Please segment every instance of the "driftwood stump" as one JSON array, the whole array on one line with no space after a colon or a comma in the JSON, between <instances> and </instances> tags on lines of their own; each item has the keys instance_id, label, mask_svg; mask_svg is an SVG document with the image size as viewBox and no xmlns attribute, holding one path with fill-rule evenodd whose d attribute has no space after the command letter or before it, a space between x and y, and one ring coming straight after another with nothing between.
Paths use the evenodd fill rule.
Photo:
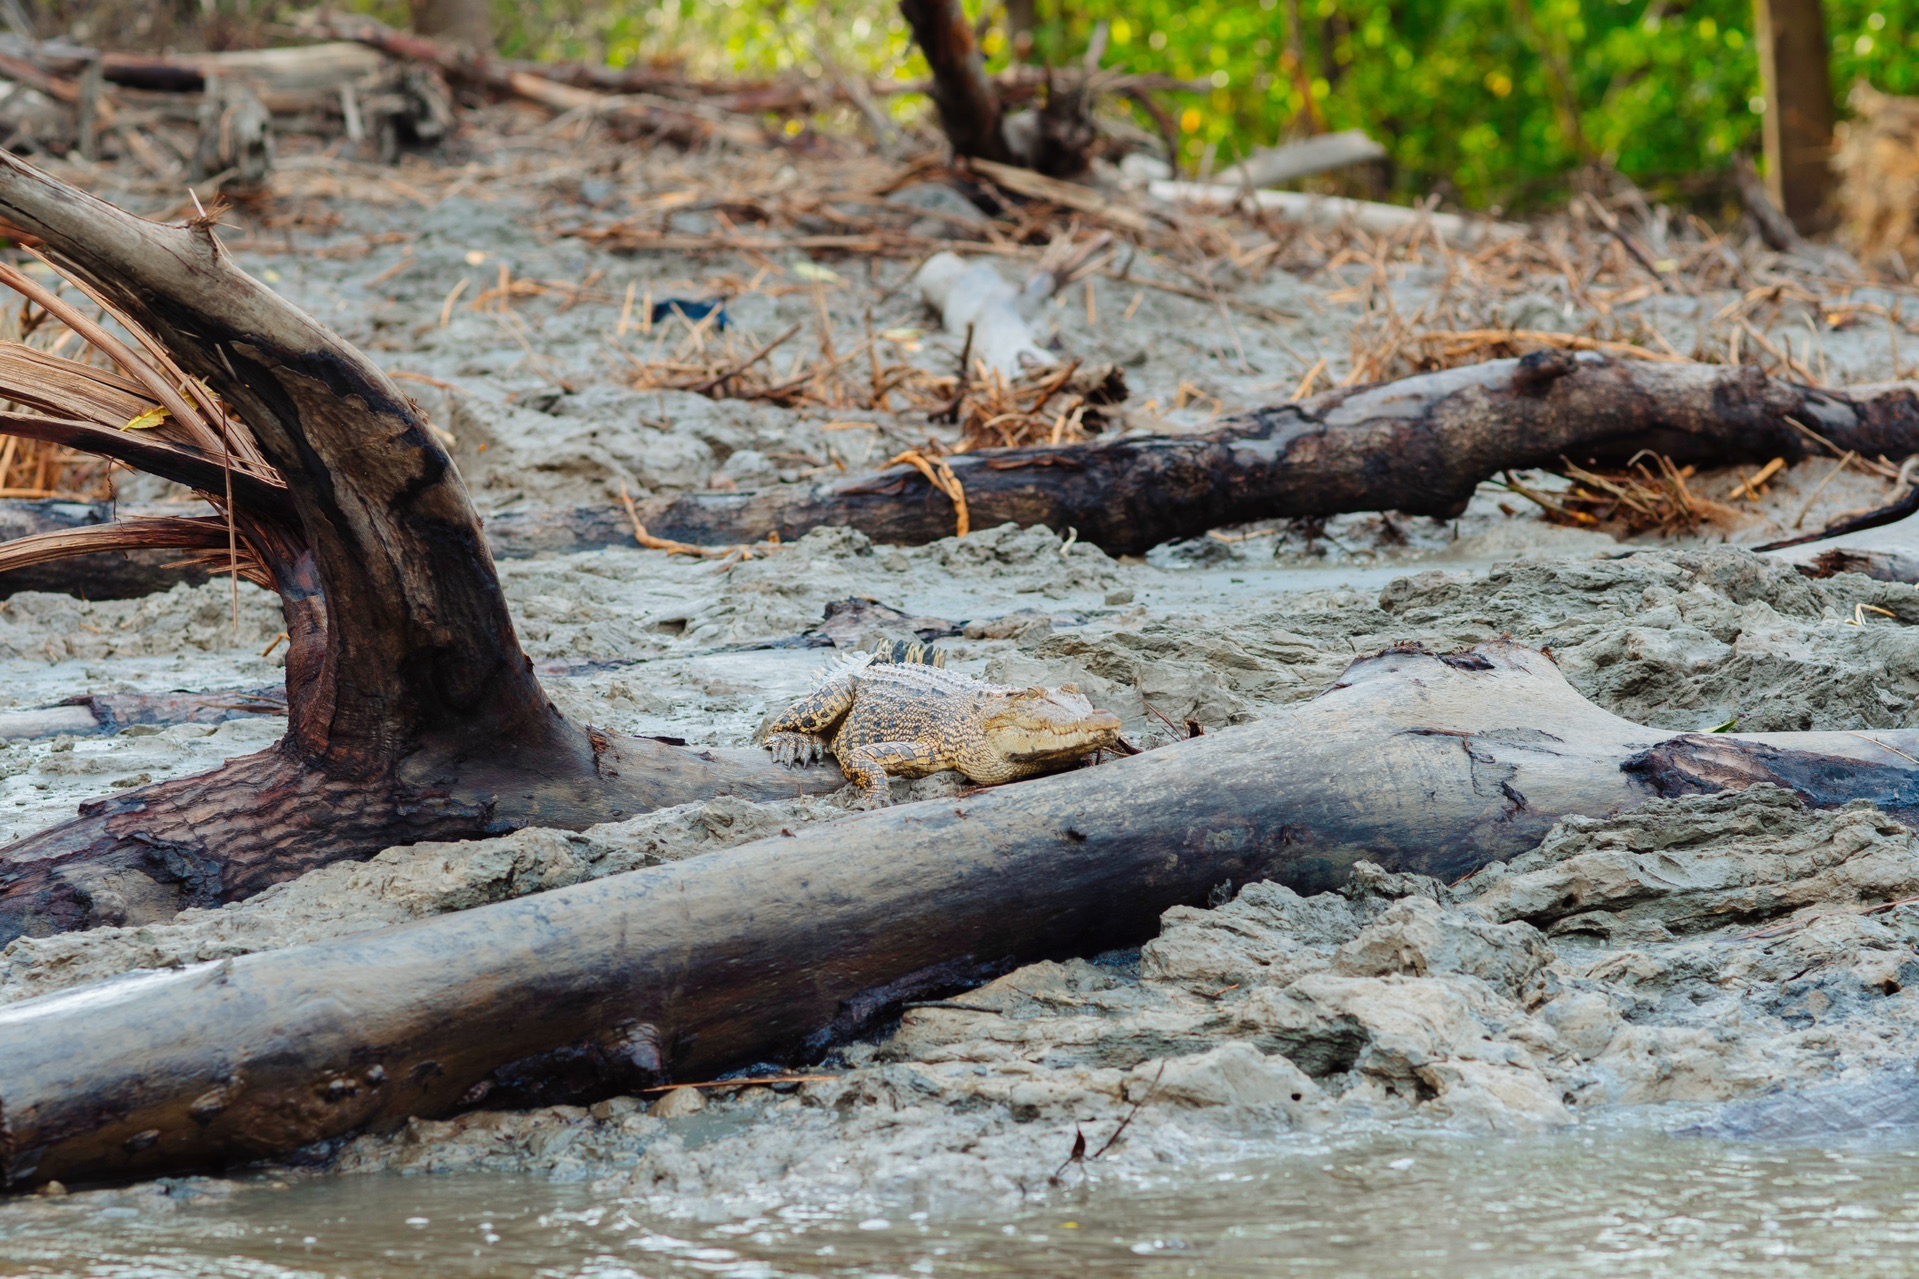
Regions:
<instances>
[{"instance_id":1,"label":"driftwood stump","mask_svg":"<svg viewBox=\"0 0 1919 1279\"><path fill-rule=\"evenodd\" d=\"M756 752L695 751L614 736L568 721L550 704L517 640L477 518L461 480L417 408L365 356L232 264L209 224L150 224L0 154L0 222L131 325L148 349L212 389L198 408L156 377L152 394L175 407L161 429L123 432L44 413L0 415L0 430L61 440L194 485L232 516L201 523L200 546L217 556L232 537L250 575L279 591L287 617L289 732L276 747L205 776L144 787L85 805L79 818L0 850L0 943L20 934L160 917L186 905L232 901L311 867L414 840L472 837L537 824L578 827L725 791L764 798L840 786L837 769L783 770ZM128 536L179 536L135 521ZM181 424L200 419L198 438Z\"/></svg>"}]
</instances>

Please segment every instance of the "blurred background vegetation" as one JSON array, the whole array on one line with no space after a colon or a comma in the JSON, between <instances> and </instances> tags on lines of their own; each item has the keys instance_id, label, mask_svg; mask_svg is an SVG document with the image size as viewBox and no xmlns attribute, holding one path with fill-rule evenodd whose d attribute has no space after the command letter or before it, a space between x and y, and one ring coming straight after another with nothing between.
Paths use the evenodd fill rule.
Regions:
<instances>
[{"instance_id":1,"label":"blurred background vegetation","mask_svg":"<svg viewBox=\"0 0 1919 1279\"><path fill-rule=\"evenodd\" d=\"M1328 130L1362 127L1386 145L1391 156L1379 195L1414 199L1434 192L1468 207L1525 210L1565 198L1567 174L1589 165L1609 166L1664 198L1715 198L1737 153L1757 154L1762 109L1751 0L1010 0L1031 37L1015 39L1004 0L986 0L986 47L998 69L1023 48L1033 62L1076 60L1101 22L1110 28L1107 67L1209 83L1210 90L1172 97L1188 169L1222 168L1252 148ZM678 64L697 77L820 73L828 59L846 71L909 81L925 74L892 0L494 0L495 35L501 55L526 59ZM1842 100L1855 79L1891 93L1919 93L1919 0L1826 0L1834 91ZM181 16L210 25L263 17L264 0L190 0ZM347 6L404 26L406 0L350 0Z\"/></svg>"}]
</instances>

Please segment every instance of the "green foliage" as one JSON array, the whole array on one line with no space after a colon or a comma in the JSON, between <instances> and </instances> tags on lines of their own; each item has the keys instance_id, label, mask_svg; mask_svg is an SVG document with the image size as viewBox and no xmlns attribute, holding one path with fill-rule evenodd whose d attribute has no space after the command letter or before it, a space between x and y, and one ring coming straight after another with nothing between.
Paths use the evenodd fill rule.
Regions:
<instances>
[{"instance_id":1,"label":"green foliage","mask_svg":"<svg viewBox=\"0 0 1919 1279\"><path fill-rule=\"evenodd\" d=\"M1111 23L1114 65L1212 81L1216 88L1184 113L1189 161L1214 146L1222 160L1299 131L1315 116L1324 128L1363 127L1389 145L1397 194L1413 198L1438 189L1474 207L1535 203L1557 186L1566 171L1589 159L1606 162L1640 183L1659 187L1725 169L1738 151L1757 151L1762 108L1750 0L1117 0L1069 0L1046 21L1040 46L1058 55L1082 46L1099 20ZM1919 0L1827 0L1836 94L1860 77L1889 92L1919 90Z\"/></svg>"},{"instance_id":2,"label":"green foliage","mask_svg":"<svg viewBox=\"0 0 1919 1279\"><path fill-rule=\"evenodd\" d=\"M1563 188L1563 175L1588 159L1610 164L1645 186L1680 189L1726 169L1735 153L1757 151L1762 108L1750 0L1041 0L1036 56L1063 62L1077 58L1099 22L1110 25L1109 67L1163 73L1210 86L1172 101L1188 166L1213 158L1220 167L1251 148L1320 129L1364 128L1390 147L1392 193L1414 199L1436 190L1470 207L1535 205ZM892 0L652 0L643 6L614 0L496 1L502 53L528 58L597 58L613 64L676 60L700 75L759 75L799 69L818 72L824 55L849 71L908 80L925 74ZM1836 95L1861 77L1888 93L1919 93L1919 0L1826 0ZM984 0L993 19L984 46L1002 64L1009 44L998 0ZM399 7L391 0L360 0L367 9Z\"/></svg>"}]
</instances>

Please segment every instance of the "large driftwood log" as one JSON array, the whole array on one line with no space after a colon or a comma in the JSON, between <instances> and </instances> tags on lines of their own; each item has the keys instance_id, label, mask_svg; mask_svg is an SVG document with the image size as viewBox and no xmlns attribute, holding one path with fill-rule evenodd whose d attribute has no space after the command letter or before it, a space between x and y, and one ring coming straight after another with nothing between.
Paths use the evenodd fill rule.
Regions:
<instances>
[{"instance_id":1,"label":"large driftwood log","mask_svg":"<svg viewBox=\"0 0 1919 1279\"><path fill-rule=\"evenodd\" d=\"M1166 908L1266 878L1311 891L1342 881L1355 858L1450 879L1533 846L1561 816L1620 812L1653 797L1776 782L1821 807L1869 797L1908 823L1919 818L1919 732L1683 736L1622 721L1579 697L1544 655L1498 642L1452 658L1405 649L1358 661L1320 698L1267 719L1089 770L850 818L703 857L375 933L111 982L0 1009L0 1182L13 1186L213 1168L476 1103L585 1097L661 1081L699 1079L754 1061L806 1061L910 1000L965 986L1021 962L1140 943Z\"/></svg>"},{"instance_id":2,"label":"large driftwood log","mask_svg":"<svg viewBox=\"0 0 1919 1279\"><path fill-rule=\"evenodd\" d=\"M1809 443L1794 421L1863 456L1919 454L1919 384L1907 382L1829 392L1769 378L1754 367L1649 363L1554 351L1337 391L1239 416L1211 435L1133 436L1087 445L984 451L945 459L963 486L973 527L1043 524L1115 553L1142 553L1161 543L1244 521L1381 510L1448 518L1462 511L1479 483L1505 470L1542 466L1620 464L1647 448L1681 463L1715 464L1807 456ZM913 468L902 466L881 473L746 493L684 493L640 503L641 518L653 535L707 546L757 542L775 533L787 541L824 525L849 525L884 543L922 544L954 533L952 502Z\"/></svg>"},{"instance_id":3,"label":"large driftwood log","mask_svg":"<svg viewBox=\"0 0 1919 1279\"><path fill-rule=\"evenodd\" d=\"M167 914L183 905L231 901L316 865L416 839L470 837L535 824L577 827L721 792L768 796L838 787L836 769L786 772L756 752L695 751L610 735L567 721L548 700L517 638L475 513L455 469L409 400L364 356L232 264L205 222L169 227L147 223L0 154L0 221L16 239L41 245L51 261L125 325L149 359L101 331L88 336L128 373L112 395L143 388L170 411L156 428L124 432L125 414L92 409L72 383L46 384L67 415L0 414L0 429L54 439L180 478L230 510L233 532L216 519L199 525L208 554L239 542L245 572L279 590L286 616L289 729L279 746L207 775L126 791L84 806L80 818L0 850L0 944L20 934ZM133 521L130 538L177 537L191 521ZM56 308L65 305L9 267L0 276ZM218 395L181 399L189 374ZM62 318L80 330L92 323L76 312ZM9 382L8 399L34 398Z\"/></svg>"}]
</instances>

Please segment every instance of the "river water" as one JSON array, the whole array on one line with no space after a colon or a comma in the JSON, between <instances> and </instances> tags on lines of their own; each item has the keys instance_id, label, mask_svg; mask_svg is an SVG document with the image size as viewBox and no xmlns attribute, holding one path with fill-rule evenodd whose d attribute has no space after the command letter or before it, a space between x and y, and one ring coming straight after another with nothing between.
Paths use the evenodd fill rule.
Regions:
<instances>
[{"instance_id":1,"label":"river water","mask_svg":"<svg viewBox=\"0 0 1919 1279\"><path fill-rule=\"evenodd\" d=\"M1389 1276L1393 1279L1549 1279L1556 1276L1844 1276L1909 1276L1919 1264L1919 1152L1888 1142L1840 1148L1755 1146L1591 1126L1568 1133L1496 1140L1399 1133L1293 1150L1144 1186L1068 1180L1048 1201L1013 1212L936 1220L912 1213L855 1219L815 1205L746 1221L700 1224L652 1214L582 1186L497 1176L267 1178L205 1190L110 1192L0 1204L0 1275L231 1279L537 1276L625 1279L634 1276L1016 1276L1038 1279L1096 1276Z\"/></svg>"}]
</instances>

